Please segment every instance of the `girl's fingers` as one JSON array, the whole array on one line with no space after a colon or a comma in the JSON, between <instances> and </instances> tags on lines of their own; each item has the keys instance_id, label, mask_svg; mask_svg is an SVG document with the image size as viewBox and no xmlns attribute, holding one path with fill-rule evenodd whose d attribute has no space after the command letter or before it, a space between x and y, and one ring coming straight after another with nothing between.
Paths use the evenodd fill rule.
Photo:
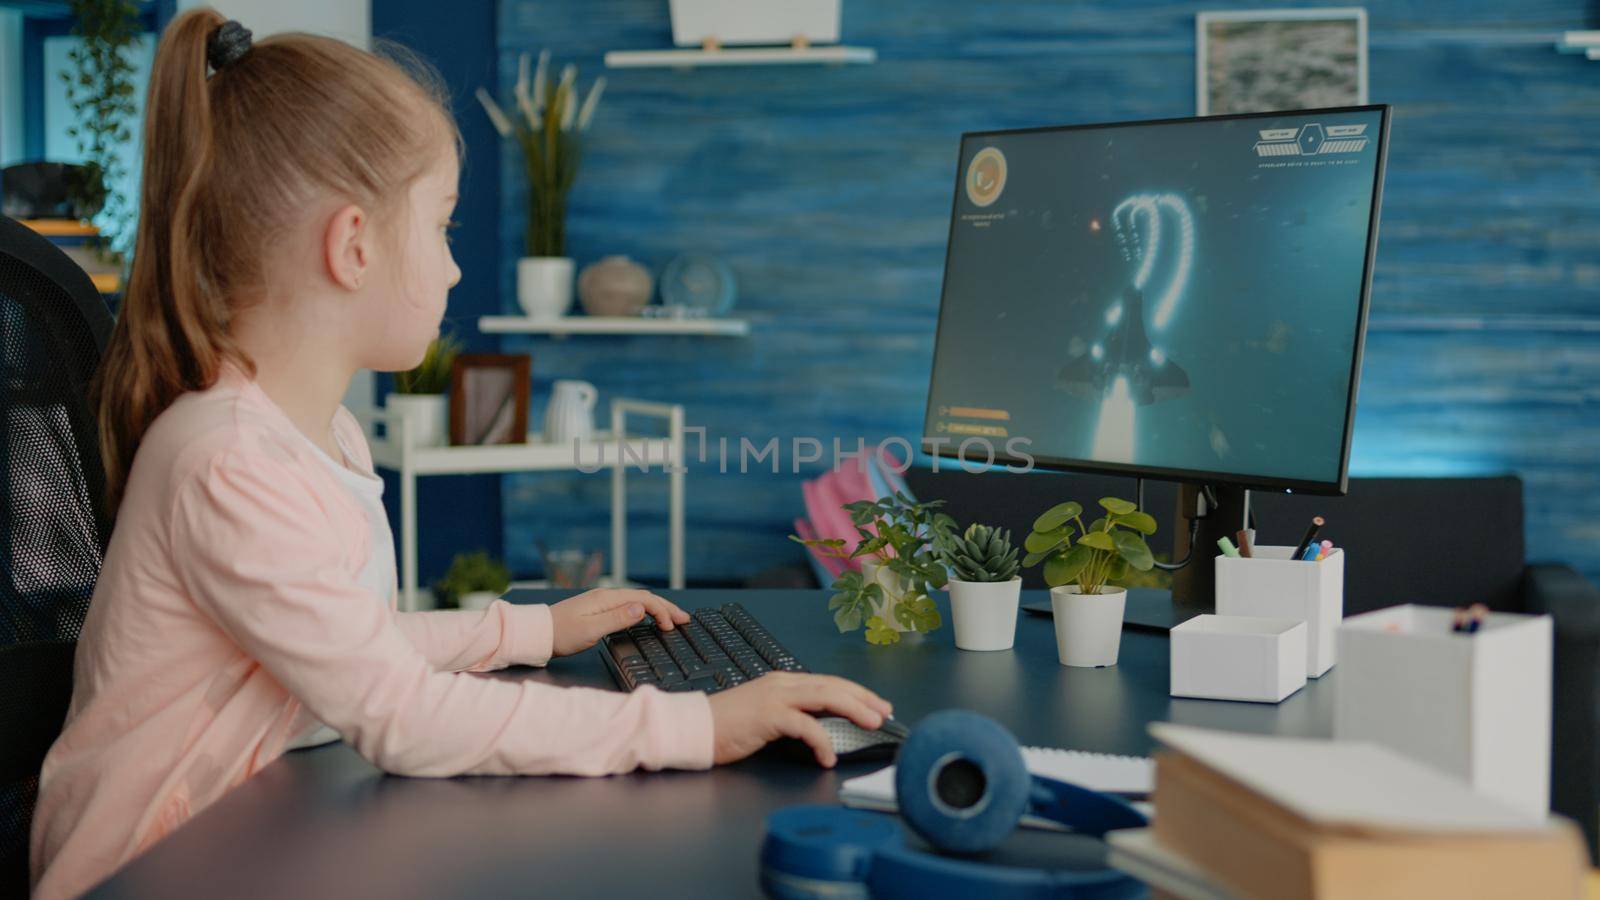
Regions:
<instances>
[{"instance_id":1,"label":"girl's fingers","mask_svg":"<svg viewBox=\"0 0 1600 900\"><path fill-rule=\"evenodd\" d=\"M815 718L803 712L791 709L783 713L777 724L784 735L802 740L811 748L819 764L826 768L831 768L836 764L837 758L830 739L825 731Z\"/></svg>"},{"instance_id":2,"label":"girl's fingers","mask_svg":"<svg viewBox=\"0 0 1600 900\"><path fill-rule=\"evenodd\" d=\"M883 725L883 715L853 693L828 684L819 684L810 689L801 702L802 707L811 712L825 712L844 717L863 729L876 730Z\"/></svg>"}]
</instances>

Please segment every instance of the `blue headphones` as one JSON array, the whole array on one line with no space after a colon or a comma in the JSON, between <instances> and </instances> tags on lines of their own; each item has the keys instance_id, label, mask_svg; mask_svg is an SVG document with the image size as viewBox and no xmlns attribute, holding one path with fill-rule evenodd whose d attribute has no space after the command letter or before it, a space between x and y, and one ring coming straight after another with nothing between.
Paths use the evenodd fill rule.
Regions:
<instances>
[{"instance_id":1,"label":"blue headphones","mask_svg":"<svg viewBox=\"0 0 1600 900\"><path fill-rule=\"evenodd\" d=\"M769 815L761 856L762 887L769 896L783 900L818 900L969 897L1069 900L1120 900L1144 895L1144 885L1117 870L1058 870L994 865L969 857L995 848L1013 832L1024 813L1056 821L1078 833L1099 837L1112 830L1147 826L1147 819L1124 800L1065 783L1029 775L1013 735L993 720L969 711L947 710L926 717L903 743L897 759L896 788L901 815L916 833L944 855L929 854L908 846L895 817L832 806L796 806Z\"/></svg>"}]
</instances>

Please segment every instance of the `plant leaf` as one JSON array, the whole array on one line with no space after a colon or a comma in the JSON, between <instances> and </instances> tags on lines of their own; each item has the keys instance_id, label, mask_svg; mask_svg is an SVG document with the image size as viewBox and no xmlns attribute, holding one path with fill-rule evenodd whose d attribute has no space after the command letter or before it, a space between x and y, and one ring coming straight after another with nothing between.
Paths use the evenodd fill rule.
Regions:
<instances>
[{"instance_id":1,"label":"plant leaf","mask_svg":"<svg viewBox=\"0 0 1600 900\"><path fill-rule=\"evenodd\" d=\"M1117 498L1111 497L1108 497L1099 499L1099 504L1109 512L1114 515L1121 516L1137 511L1137 506L1131 502Z\"/></svg>"},{"instance_id":2,"label":"plant leaf","mask_svg":"<svg viewBox=\"0 0 1600 900\"><path fill-rule=\"evenodd\" d=\"M1081 505L1074 501L1068 501L1059 504L1047 510L1036 519L1033 525L1034 532L1049 532L1062 526L1068 521L1080 515L1082 511Z\"/></svg>"},{"instance_id":3,"label":"plant leaf","mask_svg":"<svg viewBox=\"0 0 1600 900\"><path fill-rule=\"evenodd\" d=\"M839 632L845 633L855 630L862 625L861 611L853 606L843 606L834 613L834 621Z\"/></svg>"},{"instance_id":4,"label":"plant leaf","mask_svg":"<svg viewBox=\"0 0 1600 900\"><path fill-rule=\"evenodd\" d=\"M1154 534L1157 529L1157 524L1153 517L1147 513L1135 510L1134 512L1118 516L1116 524L1128 527L1147 535Z\"/></svg>"},{"instance_id":5,"label":"plant leaf","mask_svg":"<svg viewBox=\"0 0 1600 900\"><path fill-rule=\"evenodd\" d=\"M1044 553L1059 546L1069 538L1069 532L1064 526L1044 532L1036 531L1029 534L1024 543L1024 548L1031 553Z\"/></svg>"},{"instance_id":6,"label":"plant leaf","mask_svg":"<svg viewBox=\"0 0 1600 900\"><path fill-rule=\"evenodd\" d=\"M1103 531L1091 531L1078 539L1078 545L1106 551L1114 551L1118 548L1110 534Z\"/></svg>"},{"instance_id":7,"label":"plant leaf","mask_svg":"<svg viewBox=\"0 0 1600 900\"><path fill-rule=\"evenodd\" d=\"M877 645L889 645L900 642L900 633L887 625L880 616L872 616L867 621L866 639L870 643Z\"/></svg>"},{"instance_id":8,"label":"plant leaf","mask_svg":"<svg viewBox=\"0 0 1600 900\"><path fill-rule=\"evenodd\" d=\"M1073 582L1088 564L1093 556L1092 551L1080 544L1067 553L1053 556L1045 563L1044 572L1045 582L1052 587L1062 586Z\"/></svg>"},{"instance_id":9,"label":"plant leaf","mask_svg":"<svg viewBox=\"0 0 1600 900\"><path fill-rule=\"evenodd\" d=\"M1038 564L1051 556L1054 551L1048 551L1046 552L1032 552L1027 554L1022 561L1022 566L1030 568Z\"/></svg>"},{"instance_id":10,"label":"plant leaf","mask_svg":"<svg viewBox=\"0 0 1600 900\"><path fill-rule=\"evenodd\" d=\"M1114 538L1116 549L1121 559L1125 560L1128 564L1141 571L1148 571L1153 565L1153 556L1148 546L1141 536L1131 531L1120 531L1115 533Z\"/></svg>"}]
</instances>

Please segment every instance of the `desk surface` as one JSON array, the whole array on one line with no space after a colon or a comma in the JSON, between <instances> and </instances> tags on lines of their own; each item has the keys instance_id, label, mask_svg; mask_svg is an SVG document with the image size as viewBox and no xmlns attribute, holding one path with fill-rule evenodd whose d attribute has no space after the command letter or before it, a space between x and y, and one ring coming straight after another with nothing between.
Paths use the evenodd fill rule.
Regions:
<instances>
[{"instance_id":1,"label":"desk surface","mask_svg":"<svg viewBox=\"0 0 1600 900\"><path fill-rule=\"evenodd\" d=\"M199 815L93 892L95 897L224 896L233 898L586 896L715 897L757 896L757 854L765 815L786 804L834 802L840 781L878 768L883 762L848 764L830 772L773 751L708 773L662 772L599 778L479 777L439 780L387 777L342 743L289 754ZM912 725L927 713L952 706L979 710L1009 726L1022 743L1124 754L1148 754L1154 746L1144 727L1151 721L1171 721L1249 732L1328 736L1332 728L1334 672L1277 705L1169 698L1168 639L1127 629L1123 634L1118 667L1074 670L1057 664L1052 621L1021 615L1015 650L982 654L955 650L946 600L940 598L947 625L936 633L882 649L835 631L826 609L827 591L684 591L662 593L688 609L741 601L813 670L854 678L892 700L898 717ZM540 670L515 669L501 675L569 685L613 686L593 649ZM520 591L513 601L549 602L570 592Z\"/></svg>"}]
</instances>

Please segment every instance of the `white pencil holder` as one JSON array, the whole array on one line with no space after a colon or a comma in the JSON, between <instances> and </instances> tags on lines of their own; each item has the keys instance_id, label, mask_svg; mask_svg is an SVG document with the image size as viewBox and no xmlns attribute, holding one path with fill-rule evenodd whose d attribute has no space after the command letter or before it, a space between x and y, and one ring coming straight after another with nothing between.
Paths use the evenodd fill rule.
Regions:
<instances>
[{"instance_id":1,"label":"white pencil holder","mask_svg":"<svg viewBox=\"0 0 1600 900\"><path fill-rule=\"evenodd\" d=\"M1292 559L1293 546L1255 546L1252 558L1220 556L1216 559L1215 606L1218 615L1297 619L1306 623L1306 676L1312 678L1320 677L1334 665L1336 658L1335 633L1343 614L1344 551L1337 548L1320 562Z\"/></svg>"},{"instance_id":2,"label":"white pencil holder","mask_svg":"<svg viewBox=\"0 0 1600 900\"><path fill-rule=\"evenodd\" d=\"M1341 665L1336 695L1335 738L1376 742L1470 782L1478 791L1540 816L1549 812L1553 624L1549 617L1493 612L1474 634L1452 632L1452 609L1404 605L1351 617L1337 630Z\"/></svg>"},{"instance_id":3,"label":"white pencil holder","mask_svg":"<svg viewBox=\"0 0 1600 900\"><path fill-rule=\"evenodd\" d=\"M1171 629L1170 695L1180 697L1277 703L1306 685L1306 624L1299 620L1217 615L1198 615Z\"/></svg>"}]
</instances>

